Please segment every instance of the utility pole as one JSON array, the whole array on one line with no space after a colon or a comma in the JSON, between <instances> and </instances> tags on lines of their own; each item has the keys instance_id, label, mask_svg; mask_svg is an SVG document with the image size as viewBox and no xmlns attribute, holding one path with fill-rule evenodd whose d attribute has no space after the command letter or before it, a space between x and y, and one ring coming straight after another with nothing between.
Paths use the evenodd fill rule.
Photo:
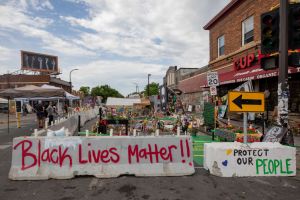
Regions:
<instances>
[{"instance_id":1,"label":"utility pole","mask_svg":"<svg viewBox=\"0 0 300 200\"><path fill-rule=\"evenodd\" d=\"M70 84L70 94L72 94L72 79L71 78L72 72L77 70L79 69L72 69L69 74L69 78L70 82L69 80Z\"/></svg>"},{"instance_id":2,"label":"utility pole","mask_svg":"<svg viewBox=\"0 0 300 200\"><path fill-rule=\"evenodd\" d=\"M289 96L288 75L288 9L289 1L287 0L280 0L280 8L279 12L280 16L280 21L279 28L280 26L279 39L279 66L278 87L278 116L277 121L278 125L279 125L285 128L288 128L288 106Z\"/></svg>"},{"instance_id":3,"label":"utility pole","mask_svg":"<svg viewBox=\"0 0 300 200\"><path fill-rule=\"evenodd\" d=\"M149 79L149 78L151 75L152 74L148 74L148 80L147 91L148 99L150 95Z\"/></svg>"}]
</instances>

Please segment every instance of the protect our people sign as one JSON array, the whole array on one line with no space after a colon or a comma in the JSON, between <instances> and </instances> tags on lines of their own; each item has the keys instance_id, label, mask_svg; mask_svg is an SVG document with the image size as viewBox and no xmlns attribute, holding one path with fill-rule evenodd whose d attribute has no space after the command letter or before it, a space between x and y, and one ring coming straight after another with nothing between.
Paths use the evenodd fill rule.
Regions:
<instances>
[{"instance_id":1,"label":"protect our people sign","mask_svg":"<svg viewBox=\"0 0 300 200\"><path fill-rule=\"evenodd\" d=\"M235 142L233 143L212 143L204 145L204 168L210 171L211 174L218 176L225 177L229 177L260 176L296 176L296 148L282 145L278 143L269 143L265 142L246 144Z\"/></svg>"},{"instance_id":2,"label":"protect our people sign","mask_svg":"<svg viewBox=\"0 0 300 200\"><path fill-rule=\"evenodd\" d=\"M152 136L140 137L103 137L23 137L13 138L12 164L9 174L9 178L13 180L40 180L53 178L54 179L67 179L72 178L77 175L92 175L99 178L116 177L125 174L132 174L138 176L175 176L190 175L195 172L193 163L192 146L191 138L188 136L165 136L156 137Z\"/></svg>"}]
</instances>

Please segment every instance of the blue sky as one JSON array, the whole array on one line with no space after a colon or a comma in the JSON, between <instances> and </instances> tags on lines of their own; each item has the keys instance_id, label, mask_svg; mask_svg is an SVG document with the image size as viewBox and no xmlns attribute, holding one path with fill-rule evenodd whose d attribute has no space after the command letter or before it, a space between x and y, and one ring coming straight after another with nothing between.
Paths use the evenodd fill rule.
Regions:
<instances>
[{"instance_id":1,"label":"blue sky","mask_svg":"<svg viewBox=\"0 0 300 200\"><path fill-rule=\"evenodd\" d=\"M227 4L230 0L212 0L196 0L99 0L0 0L0 73L12 72L20 69L20 50L24 50L54 55L58 56L59 67L63 73L59 76L65 80L69 79L69 71L74 68L80 69L72 73L72 79L77 90L81 85L93 87L97 85L108 84L115 88L125 95L136 90L134 83L138 83L141 90L145 87L148 72L152 75L150 80L161 83L168 66L191 67L200 68L208 63L209 51L208 31L203 30L203 26L219 11Z\"/></svg>"}]
</instances>

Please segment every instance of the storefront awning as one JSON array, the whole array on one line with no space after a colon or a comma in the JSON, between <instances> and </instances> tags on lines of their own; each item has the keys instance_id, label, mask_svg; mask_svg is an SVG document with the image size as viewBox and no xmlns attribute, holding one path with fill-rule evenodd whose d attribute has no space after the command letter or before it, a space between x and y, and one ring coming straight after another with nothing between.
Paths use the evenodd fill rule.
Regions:
<instances>
[{"instance_id":1,"label":"storefront awning","mask_svg":"<svg viewBox=\"0 0 300 200\"><path fill-rule=\"evenodd\" d=\"M244 82L250 80L264 79L265 78L274 77L278 76L278 69L265 71L259 65L249 68L247 68L243 70L227 72L219 74L219 79L220 85L223 85L233 83ZM298 73L300 73L300 67L296 68L292 67L290 67L288 71L289 74ZM201 86L202 87L207 87L207 83L206 83Z\"/></svg>"},{"instance_id":2,"label":"storefront awning","mask_svg":"<svg viewBox=\"0 0 300 200\"><path fill-rule=\"evenodd\" d=\"M219 79L220 85L230 84L233 83L244 82L250 80L264 79L265 78L274 77L278 76L278 69L274 70L270 70L266 71L262 69L260 65L256 65L249 68L244 69L239 71L233 70L233 66L231 66L227 68L223 68L219 70L217 70L219 75ZM206 72L202 73L194 76L180 81L179 84L178 88L185 93L190 93L202 91L206 88L208 87L207 84L207 76ZM289 74L298 73L300 73L300 67L296 68L292 67L290 67L288 71Z\"/></svg>"}]
</instances>

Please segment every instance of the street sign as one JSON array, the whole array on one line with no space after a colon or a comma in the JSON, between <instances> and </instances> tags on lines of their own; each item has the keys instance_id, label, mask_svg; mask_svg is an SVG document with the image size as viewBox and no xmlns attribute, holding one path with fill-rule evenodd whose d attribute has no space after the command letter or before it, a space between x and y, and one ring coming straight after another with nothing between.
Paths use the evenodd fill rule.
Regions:
<instances>
[{"instance_id":1,"label":"street sign","mask_svg":"<svg viewBox=\"0 0 300 200\"><path fill-rule=\"evenodd\" d=\"M210 94L213 96L217 95L217 90L216 86L211 86L210 89Z\"/></svg>"},{"instance_id":2,"label":"street sign","mask_svg":"<svg viewBox=\"0 0 300 200\"><path fill-rule=\"evenodd\" d=\"M218 72L208 72L207 75L207 83L209 87L213 86L217 86L219 85Z\"/></svg>"},{"instance_id":3,"label":"street sign","mask_svg":"<svg viewBox=\"0 0 300 200\"><path fill-rule=\"evenodd\" d=\"M246 92L232 91L228 93L229 107L229 112L264 112L265 110L264 92Z\"/></svg>"}]
</instances>

